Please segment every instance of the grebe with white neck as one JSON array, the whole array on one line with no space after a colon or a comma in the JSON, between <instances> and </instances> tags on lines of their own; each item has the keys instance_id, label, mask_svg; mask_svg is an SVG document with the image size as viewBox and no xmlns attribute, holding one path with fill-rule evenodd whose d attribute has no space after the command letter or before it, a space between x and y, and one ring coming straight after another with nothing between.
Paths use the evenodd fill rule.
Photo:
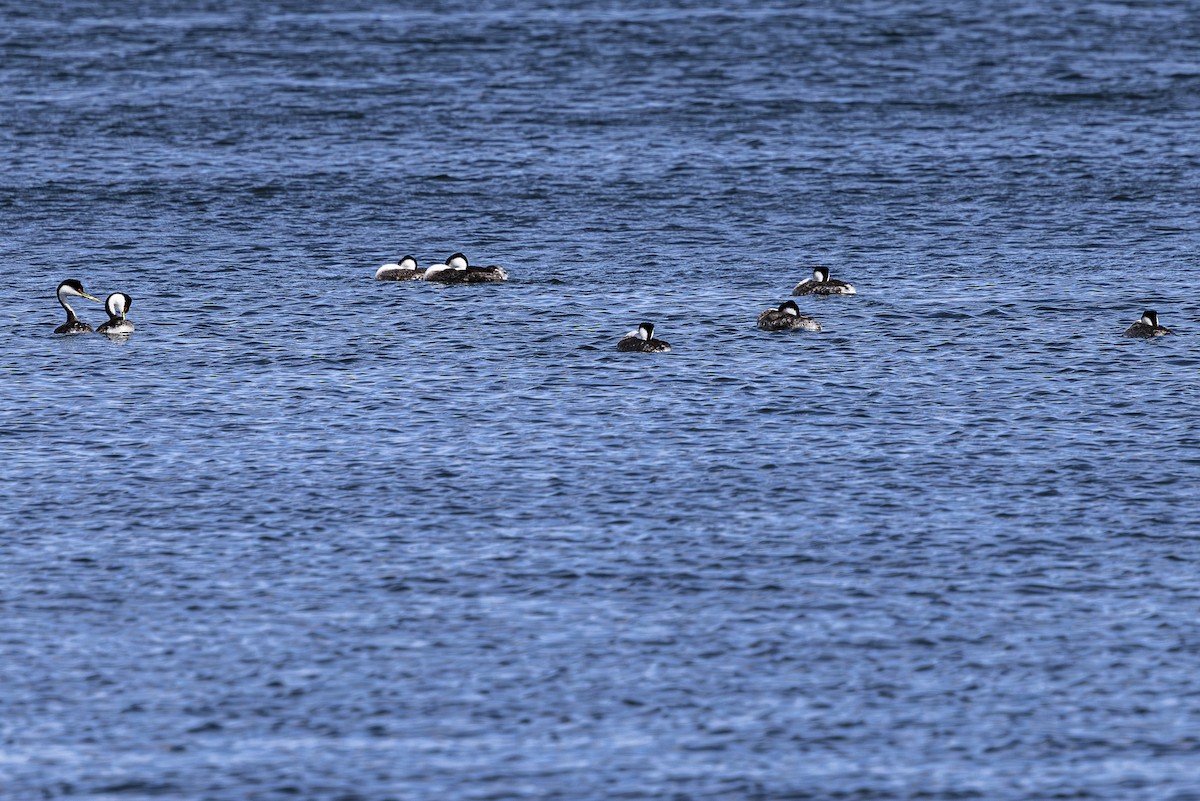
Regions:
<instances>
[{"instance_id":1,"label":"grebe with white neck","mask_svg":"<svg viewBox=\"0 0 1200 801\"><path fill-rule=\"evenodd\" d=\"M781 304L778 308L765 310L758 315L757 324L758 328L769 331L801 330L816 331L822 331L819 322L812 318L800 314L798 306L794 301L788 300Z\"/></svg>"},{"instance_id":2,"label":"grebe with white neck","mask_svg":"<svg viewBox=\"0 0 1200 801\"><path fill-rule=\"evenodd\" d=\"M378 268L375 274L375 280L399 281L418 280L423 278L426 269L418 267L417 259L410 255L406 255L397 262L385 264Z\"/></svg>"},{"instance_id":3,"label":"grebe with white neck","mask_svg":"<svg viewBox=\"0 0 1200 801\"><path fill-rule=\"evenodd\" d=\"M68 279L61 282L58 286L56 293L58 301L66 311L67 319L65 323L54 330L54 334L70 334L91 333L93 330L91 326L79 320L66 298L81 297L97 302L102 301L85 292L80 280Z\"/></svg>"},{"instance_id":4,"label":"grebe with white neck","mask_svg":"<svg viewBox=\"0 0 1200 801\"><path fill-rule=\"evenodd\" d=\"M845 282L829 278L829 269L825 267L816 267L813 271L813 277L797 284L792 291L792 295L851 295L856 294L855 287Z\"/></svg>"},{"instance_id":5,"label":"grebe with white neck","mask_svg":"<svg viewBox=\"0 0 1200 801\"><path fill-rule=\"evenodd\" d=\"M618 343L617 350L624 352L654 352L661 353L670 352L671 346L667 342L653 337L654 325L648 322L643 322L637 330L628 332Z\"/></svg>"},{"instance_id":6,"label":"grebe with white neck","mask_svg":"<svg viewBox=\"0 0 1200 801\"><path fill-rule=\"evenodd\" d=\"M499 282L508 280L508 272L503 268L495 265L483 267L475 266L469 264L466 256L460 252L456 252L447 258L446 263L431 266L425 271L424 280L441 283L478 283Z\"/></svg>"},{"instance_id":7,"label":"grebe with white neck","mask_svg":"<svg viewBox=\"0 0 1200 801\"><path fill-rule=\"evenodd\" d=\"M104 303L109 319L97 328L97 333L116 336L131 334L135 329L133 322L127 319L126 315L132 304L132 298L124 293L113 293L108 295Z\"/></svg>"},{"instance_id":8,"label":"grebe with white neck","mask_svg":"<svg viewBox=\"0 0 1200 801\"><path fill-rule=\"evenodd\" d=\"M1141 318L1130 326L1124 333L1126 337L1149 338L1175 334L1174 332L1158 324L1158 314L1153 310L1146 310Z\"/></svg>"}]
</instances>

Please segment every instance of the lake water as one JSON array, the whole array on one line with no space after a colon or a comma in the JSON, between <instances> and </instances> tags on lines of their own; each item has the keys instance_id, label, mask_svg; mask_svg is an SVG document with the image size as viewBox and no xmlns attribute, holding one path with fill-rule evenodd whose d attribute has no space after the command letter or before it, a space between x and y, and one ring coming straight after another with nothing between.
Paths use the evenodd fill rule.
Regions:
<instances>
[{"instance_id":1,"label":"lake water","mask_svg":"<svg viewBox=\"0 0 1200 801\"><path fill-rule=\"evenodd\" d=\"M241 3L25 2L0 14L0 196L5 338L0 367L0 798L7 799L1048 799L1200 799L1200 402L1195 332L1200 329L1200 6L1195 2L686 2L436 2L415 10L382 1ZM56 337L55 285L72 276L94 294L130 293L132 338ZM375 267L409 253L428 265L455 251L511 271L507 284L456 287L373 281ZM753 324L819 263L859 288L856 297L797 299L823 333L764 334ZM669 355L616 353L616 339L645 319L674 347ZM1179 336L1144 342L1120 334L1149 307ZM100 324L100 306L80 300L83 319Z\"/></svg>"}]
</instances>

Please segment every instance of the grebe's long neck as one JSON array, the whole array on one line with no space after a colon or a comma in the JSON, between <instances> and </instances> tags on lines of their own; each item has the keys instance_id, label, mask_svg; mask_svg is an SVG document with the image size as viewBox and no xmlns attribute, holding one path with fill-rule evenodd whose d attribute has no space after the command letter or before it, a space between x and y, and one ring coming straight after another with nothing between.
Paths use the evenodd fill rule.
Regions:
<instances>
[{"instance_id":1,"label":"grebe's long neck","mask_svg":"<svg viewBox=\"0 0 1200 801\"><path fill-rule=\"evenodd\" d=\"M57 293L57 298L60 304L65 309L68 318L68 322L76 321L78 319L72 307L66 302L62 293Z\"/></svg>"}]
</instances>

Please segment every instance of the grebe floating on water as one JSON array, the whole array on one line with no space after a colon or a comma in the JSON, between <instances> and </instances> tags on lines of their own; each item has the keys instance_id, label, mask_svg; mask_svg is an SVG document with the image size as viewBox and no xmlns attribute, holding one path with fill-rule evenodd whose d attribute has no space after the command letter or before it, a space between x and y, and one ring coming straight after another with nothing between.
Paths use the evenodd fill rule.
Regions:
<instances>
[{"instance_id":1,"label":"grebe floating on water","mask_svg":"<svg viewBox=\"0 0 1200 801\"><path fill-rule=\"evenodd\" d=\"M80 281L73 279L66 279L59 284L56 292L58 301L63 307L67 314L67 321L53 331L57 334L69 334L90 333L94 330L87 324L78 319L72 307L66 302L65 298L72 297L81 297L98 302L102 301L85 292Z\"/></svg>"},{"instance_id":2,"label":"grebe floating on water","mask_svg":"<svg viewBox=\"0 0 1200 801\"><path fill-rule=\"evenodd\" d=\"M1138 321L1134 323L1124 332L1124 336L1131 337L1148 338L1174 334L1174 332L1158 324L1158 316L1154 310L1146 310Z\"/></svg>"},{"instance_id":3,"label":"grebe floating on water","mask_svg":"<svg viewBox=\"0 0 1200 801\"><path fill-rule=\"evenodd\" d=\"M446 283L474 283L499 282L508 280L508 274L504 268L497 266L478 267L469 264L465 255L460 252L456 252L446 259L446 263L431 266L425 271L424 280L433 282Z\"/></svg>"},{"instance_id":4,"label":"grebe floating on water","mask_svg":"<svg viewBox=\"0 0 1200 801\"><path fill-rule=\"evenodd\" d=\"M821 326L815 319L801 315L795 301L787 300L776 309L767 309L758 316L757 325L760 329L771 331L800 330L821 331Z\"/></svg>"},{"instance_id":5,"label":"grebe floating on water","mask_svg":"<svg viewBox=\"0 0 1200 801\"><path fill-rule=\"evenodd\" d=\"M654 324L647 322L643 322L636 331L628 332L618 343L616 350L626 352L668 352L672 349L668 342L653 338Z\"/></svg>"},{"instance_id":6,"label":"grebe floating on water","mask_svg":"<svg viewBox=\"0 0 1200 801\"><path fill-rule=\"evenodd\" d=\"M425 268L419 268L416 260L412 255L407 255L395 263L384 264L376 271L375 280L401 281L410 280L420 280L426 272Z\"/></svg>"},{"instance_id":7,"label":"grebe floating on water","mask_svg":"<svg viewBox=\"0 0 1200 801\"><path fill-rule=\"evenodd\" d=\"M134 324L126 318L126 314L132 304L132 298L124 293L112 293L105 299L105 309L109 316L108 320L97 328L97 333L112 335L128 335L135 330Z\"/></svg>"},{"instance_id":8,"label":"grebe floating on water","mask_svg":"<svg viewBox=\"0 0 1200 801\"><path fill-rule=\"evenodd\" d=\"M853 286L845 282L830 279L828 267L816 267L813 271L813 278L798 283L792 291L792 295L830 295L835 294L852 295L856 293Z\"/></svg>"}]
</instances>

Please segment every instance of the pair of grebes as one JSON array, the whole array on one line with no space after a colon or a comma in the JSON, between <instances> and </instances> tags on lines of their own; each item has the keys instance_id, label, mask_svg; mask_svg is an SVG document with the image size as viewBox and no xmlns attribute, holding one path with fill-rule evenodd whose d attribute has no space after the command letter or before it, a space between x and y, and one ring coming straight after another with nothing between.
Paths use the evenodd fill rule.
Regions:
<instances>
[{"instance_id":1,"label":"pair of grebes","mask_svg":"<svg viewBox=\"0 0 1200 801\"><path fill-rule=\"evenodd\" d=\"M97 302L102 302L85 291L81 282L75 279L66 279L59 284L57 290L57 298L67 314L67 321L54 330L55 334L80 334L93 332L92 327L79 319L66 298L81 297ZM134 324L125 317L132 304L132 298L124 293L111 293L103 302L109 318L96 329L98 333L112 335L126 335L134 332Z\"/></svg>"},{"instance_id":2,"label":"pair of grebes","mask_svg":"<svg viewBox=\"0 0 1200 801\"><path fill-rule=\"evenodd\" d=\"M499 267L478 268L470 265L464 254L455 252L443 263L420 269L415 258L409 254L396 262L382 265L376 272L375 279L398 281L421 280L445 283L471 283L505 281L508 273ZM777 308L765 310L758 315L757 326L765 331L787 331L794 330L821 331L820 322L801 314L796 303L788 299ZM797 284L792 291L793 296L816 295L854 295L856 289L848 283L830 278L828 268L818 267L813 269L813 277ZM654 323L644 322L637 329L624 335L617 344L617 350L625 352L670 352L670 344L654 337ZM1161 336L1175 333L1158 324L1157 312L1147 309L1141 318L1125 331L1124 336L1144 338Z\"/></svg>"}]
</instances>

